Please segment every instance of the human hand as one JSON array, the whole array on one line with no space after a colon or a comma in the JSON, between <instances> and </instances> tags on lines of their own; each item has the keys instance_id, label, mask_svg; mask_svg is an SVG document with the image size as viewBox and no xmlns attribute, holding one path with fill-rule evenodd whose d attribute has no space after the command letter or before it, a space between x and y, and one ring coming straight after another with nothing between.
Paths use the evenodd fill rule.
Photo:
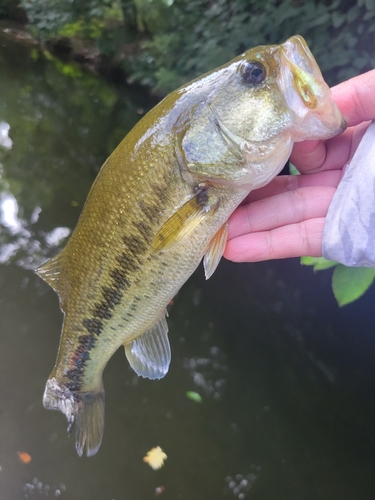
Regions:
<instances>
[{"instance_id":1,"label":"human hand","mask_svg":"<svg viewBox=\"0 0 375 500\"><path fill-rule=\"evenodd\" d=\"M237 262L251 262L307 255L316 257L322 255L322 237L325 218L328 208L342 175L344 168L353 155L370 121L375 118L375 69L332 88L332 95L345 118L348 128L343 134L326 141L307 141L295 144L290 160L302 174L297 176L280 176L261 189L253 191L236 210L229 220L229 229L228 240L224 255L228 259Z\"/></svg>"}]
</instances>

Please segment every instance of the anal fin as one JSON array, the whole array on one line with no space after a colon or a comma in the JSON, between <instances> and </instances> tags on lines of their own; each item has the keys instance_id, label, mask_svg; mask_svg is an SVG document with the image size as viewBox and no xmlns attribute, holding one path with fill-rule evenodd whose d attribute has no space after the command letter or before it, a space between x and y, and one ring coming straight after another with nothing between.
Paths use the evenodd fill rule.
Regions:
<instances>
[{"instance_id":1,"label":"anal fin","mask_svg":"<svg viewBox=\"0 0 375 500\"><path fill-rule=\"evenodd\" d=\"M225 249L226 244L228 235L228 223L225 223L214 236L211 240L209 246L208 250L205 255L203 261L206 279L210 278L216 269L220 261L222 256Z\"/></svg>"},{"instance_id":2,"label":"anal fin","mask_svg":"<svg viewBox=\"0 0 375 500\"><path fill-rule=\"evenodd\" d=\"M168 371L169 366L171 359L171 352L168 337L168 327L165 315L161 320L149 330L131 342L125 345L125 353L131 366L138 375L150 379L159 379L164 377Z\"/></svg>"}]
</instances>

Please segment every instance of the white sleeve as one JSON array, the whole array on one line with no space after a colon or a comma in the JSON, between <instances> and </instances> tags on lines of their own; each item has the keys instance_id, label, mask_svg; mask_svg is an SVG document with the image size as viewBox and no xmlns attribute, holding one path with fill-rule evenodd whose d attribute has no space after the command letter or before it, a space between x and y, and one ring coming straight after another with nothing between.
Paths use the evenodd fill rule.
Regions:
<instances>
[{"instance_id":1,"label":"white sleeve","mask_svg":"<svg viewBox=\"0 0 375 500\"><path fill-rule=\"evenodd\" d=\"M323 231L323 256L329 260L334 260L350 267L375 267L375 121L373 121L364 135L351 161L347 166L343 177L330 204Z\"/></svg>"}]
</instances>

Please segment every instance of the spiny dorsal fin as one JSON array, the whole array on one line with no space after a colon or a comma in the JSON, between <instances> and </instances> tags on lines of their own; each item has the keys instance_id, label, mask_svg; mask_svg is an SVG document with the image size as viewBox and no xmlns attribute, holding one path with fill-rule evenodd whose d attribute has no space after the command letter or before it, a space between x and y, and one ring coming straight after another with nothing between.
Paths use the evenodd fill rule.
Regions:
<instances>
[{"instance_id":1,"label":"spiny dorsal fin","mask_svg":"<svg viewBox=\"0 0 375 500\"><path fill-rule=\"evenodd\" d=\"M153 250L158 251L167 249L179 242L193 231L209 211L210 207L207 202L207 188L200 188L192 198L191 198L174 213L164 224L157 233L152 243Z\"/></svg>"},{"instance_id":2,"label":"spiny dorsal fin","mask_svg":"<svg viewBox=\"0 0 375 500\"><path fill-rule=\"evenodd\" d=\"M49 260L39 267L35 272L54 289L56 293L59 293L59 285L61 269L62 253L61 252L53 258Z\"/></svg>"},{"instance_id":3,"label":"spiny dorsal fin","mask_svg":"<svg viewBox=\"0 0 375 500\"><path fill-rule=\"evenodd\" d=\"M220 261L224 251L226 245L228 234L228 223L225 223L214 236L211 240L209 246L208 250L205 255L203 261L206 279L210 278L216 269Z\"/></svg>"},{"instance_id":4,"label":"spiny dorsal fin","mask_svg":"<svg viewBox=\"0 0 375 500\"><path fill-rule=\"evenodd\" d=\"M131 366L138 375L150 379L159 379L164 377L168 370L171 359L171 354L168 336L168 324L164 315L163 318L153 327L142 335L131 342L125 345L125 353Z\"/></svg>"}]
</instances>

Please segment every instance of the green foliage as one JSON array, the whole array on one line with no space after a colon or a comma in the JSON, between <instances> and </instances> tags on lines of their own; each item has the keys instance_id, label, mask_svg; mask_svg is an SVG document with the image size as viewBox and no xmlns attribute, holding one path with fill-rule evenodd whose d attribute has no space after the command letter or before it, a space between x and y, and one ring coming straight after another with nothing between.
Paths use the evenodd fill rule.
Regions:
<instances>
[{"instance_id":1,"label":"green foliage","mask_svg":"<svg viewBox=\"0 0 375 500\"><path fill-rule=\"evenodd\" d=\"M300 175L300 173L296 167L289 161L289 171L290 175Z\"/></svg>"},{"instance_id":2,"label":"green foliage","mask_svg":"<svg viewBox=\"0 0 375 500\"><path fill-rule=\"evenodd\" d=\"M99 20L94 20L90 23L86 25L83 24L82 20L72 23L67 24L62 27L59 32L59 35L65 36L70 38L77 37L88 37L94 40L101 37L102 29L102 24Z\"/></svg>"},{"instance_id":3,"label":"green foliage","mask_svg":"<svg viewBox=\"0 0 375 500\"><path fill-rule=\"evenodd\" d=\"M69 23L73 22L74 16L74 11L70 8L74 6L67 3L67 2L51 0L22 0L21 5L25 10L34 35L43 41L57 33L61 27Z\"/></svg>"},{"instance_id":4,"label":"green foliage","mask_svg":"<svg viewBox=\"0 0 375 500\"><path fill-rule=\"evenodd\" d=\"M134 6L137 28L141 31L145 31L149 29L149 27L156 32L162 31L168 28L168 22L167 17L168 15L167 8L174 3L163 0L134 0Z\"/></svg>"},{"instance_id":5,"label":"green foliage","mask_svg":"<svg viewBox=\"0 0 375 500\"><path fill-rule=\"evenodd\" d=\"M200 74L226 62L248 48L260 44L280 43L293 34L300 33L306 38L328 80L331 84L374 66L375 58L372 49L374 45L375 13L375 2L359 0L358 1L338 0L331 2L280 0L250 0L217 0L213 2L194 0L187 2L183 0L176 0L169 10L168 21L168 29L161 31L149 25L150 39L143 44L141 53L134 57L129 67L135 78L165 93Z\"/></svg>"},{"instance_id":6,"label":"green foliage","mask_svg":"<svg viewBox=\"0 0 375 500\"><path fill-rule=\"evenodd\" d=\"M142 44L142 51L128 61L128 68L133 78L164 93L168 92L203 73L223 64L235 56L245 48L255 45L258 41L245 26L250 14L245 12L244 3L239 1L233 2L225 0L219 0L213 3L200 0L194 0L187 2L176 0L169 9L168 20L168 29L162 31L154 29L150 38Z\"/></svg>"},{"instance_id":7,"label":"green foliage","mask_svg":"<svg viewBox=\"0 0 375 500\"><path fill-rule=\"evenodd\" d=\"M333 292L338 303L341 306L351 303L361 297L373 282L375 277L375 268L351 268L340 264L335 267L332 278L332 286Z\"/></svg>"},{"instance_id":8,"label":"green foliage","mask_svg":"<svg viewBox=\"0 0 375 500\"><path fill-rule=\"evenodd\" d=\"M90 25L93 20L99 20L105 17L107 9L111 8L113 2L110 0L21 0L20 4L26 13L34 34L43 41L56 35L67 25L81 22L84 27ZM90 32L86 34L90 37Z\"/></svg>"},{"instance_id":9,"label":"green foliage","mask_svg":"<svg viewBox=\"0 0 375 500\"><path fill-rule=\"evenodd\" d=\"M327 260L322 257L315 257L303 256L305 257L301 257L301 264L309 266L313 266L314 271L323 270L333 267L337 265L337 261Z\"/></svg>"},{"instance_id":10,"label":"green foliage","mask_svg":"<svg viewBox=\"0 0 375 500\"><path fill-rule=\"evenodd\" d=\"M333 261L327 260L322 257L317 258L311 257L301 257L301 264L313 266L314 271L322 270L334 267L332 278L332 287L334 295L340 307L348 304L356 300L362 296L374 281L375 277L375 268L366 268L348 267Z\"/></svg>"},{"instance_id":11,"label":"green foliage","mask_svg":"<svg viewBox=\"0 0 375 500\"><path fill-rule=\"evenodd\" d=\"M259 44L280 43L293 34L300 33L305 37L325 75L330 85L375 66L374 44L375 24L375 0L337 0L321 2L317 0L224 0L109 0L21 0L23 5L35 34L44 39L62 33L78 33L94 40L100 49L117 61L121 59L132 80L148 85L162 93L167 93L187 81L209 70L226 62L246 49ZM131 42L137 42L136 49L127 47Z\"/></svg>"}]
</instances>

